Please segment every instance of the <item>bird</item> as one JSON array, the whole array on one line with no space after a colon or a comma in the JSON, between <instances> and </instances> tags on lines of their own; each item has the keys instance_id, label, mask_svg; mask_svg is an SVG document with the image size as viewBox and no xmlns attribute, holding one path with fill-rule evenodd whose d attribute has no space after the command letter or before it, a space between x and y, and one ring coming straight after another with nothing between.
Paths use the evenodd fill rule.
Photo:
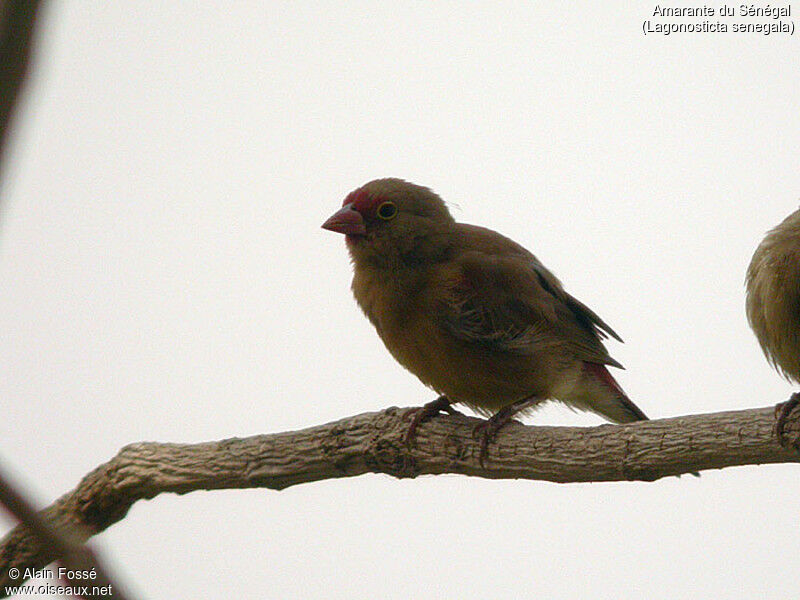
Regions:
<instances>
[{"instance_id":1,"label":"bird","mask_svg":"<svg viewBox=\"0 0 800 600\"><path fill-rule=\"evenodd\" d=\"M749 323L769 363L790 382L800 383L800 208L786 217L783 221L768 232L754 253L746 273L746 312ZM786 403L778 404L775 430L778 439L783 445L785 425L789 415L800 402L800 393L795 392Z\"/></svg>"},{"instance_id":2,"label":"bird","mask_svg":"<svg viewBox=\"0 0 800 600\"><path fill-rule=\"evenodd\" d=\"M323 223L322 228L344 235L353 267L352 290L356 301L393 357L440 396L416 410L405 437L410 444L420 423L441 412L456 413L453 404L465 405L487 419L474 429L481 438L480 461L484 465L490 443L500 429L517 414L553 399L575 409L593 412L615 423L627 423L649 419L628 397L607 368L623 366L609 355L602 340L621 339L595 312L565 291L559 280L529 251L510 239L488 228L456 222L442 198L430 189L395 177L372 180L346 195L341 208Z\"/></svg>"}]
</instances>

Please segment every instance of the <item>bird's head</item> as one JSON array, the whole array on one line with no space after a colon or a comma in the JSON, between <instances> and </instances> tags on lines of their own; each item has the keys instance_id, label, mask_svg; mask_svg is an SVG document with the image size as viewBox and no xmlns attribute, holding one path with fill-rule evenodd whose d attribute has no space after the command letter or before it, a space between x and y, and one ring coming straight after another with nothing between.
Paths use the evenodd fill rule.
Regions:
<instances>
[{"instance_id":1,"label":"bird's head","mask_svg":"<svg viewBox=\"0 0 800 600\"><path fill-rule=\"evenodd\" d=\"M325 229L345 234L348 248L356 264L364 261L379 264L392 264L400 260L407 262L429 259L444 251L448 240L448 235L455 222L442 199L428 188L395 178L386 178L371 181L347 195L340 210L335 213L321 226Z\"/></svg>"}]
</instances>

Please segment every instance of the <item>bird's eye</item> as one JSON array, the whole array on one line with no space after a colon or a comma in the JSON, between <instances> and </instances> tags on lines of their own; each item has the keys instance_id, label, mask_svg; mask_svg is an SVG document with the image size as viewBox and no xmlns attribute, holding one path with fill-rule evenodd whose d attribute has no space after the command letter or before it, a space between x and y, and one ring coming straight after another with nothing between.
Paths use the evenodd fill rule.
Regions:
<instances>
[{"instance_id":1,"label":"bird's eye","mask_svg":"<svg viewBox=\"0 0 800 600\"><path fill-rule=\"evenodd\" d=\"M381 219L386 220L392 219L397 213L397 209L396 205L392 202L384 202L379 206L377 210L377 214Z\"/></svg>"}]
</instances>

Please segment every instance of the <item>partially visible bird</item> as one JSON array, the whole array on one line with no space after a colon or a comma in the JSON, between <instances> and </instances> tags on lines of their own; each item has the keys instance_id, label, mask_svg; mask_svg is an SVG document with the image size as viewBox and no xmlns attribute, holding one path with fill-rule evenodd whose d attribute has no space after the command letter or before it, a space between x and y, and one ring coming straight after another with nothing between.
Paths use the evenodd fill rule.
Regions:
<instances>
[{"instance_id":1,"label":"partially visible bird","mask_svg":"<svg viewBox=\"0 0 800 600\"><path fill-rule=\"evenodd\" d=\"M747 295L746 308L748 320L769 362L787 379L800 384L800 208L788 216L778 225L768 232L756 250L747 271L746 280ZM776 427L777 438L783 443L783 435L787 418L793 409L800 401L800 393L794 393L787 403L780 404Z\"/></svg>"},{"instance_id":2,"label":"partially visible bird","mask_svg":"<svg viewBox=\"0 0 800 600\"><path fill-rule=\"evenodd\" d=\"M618 335L589 308L566 292L557 278L523 247L490 229L456 222L439 196L427 188L395 178L373 180L347 195L341 208L321 226L344 235L354 268L352 287L354 297L395 359L441 396L415 413L406 438L411 441L419 422L442 411L453 412L451 403L462 403L483 415L492 415L482 426L481 463L485 458L490 439L517 413L552 398L577 409L592 411L618 424L648 419L626 395L606 367L620 367L601 342L609 336L621 341Z\"/></svg>"}]
</instances>

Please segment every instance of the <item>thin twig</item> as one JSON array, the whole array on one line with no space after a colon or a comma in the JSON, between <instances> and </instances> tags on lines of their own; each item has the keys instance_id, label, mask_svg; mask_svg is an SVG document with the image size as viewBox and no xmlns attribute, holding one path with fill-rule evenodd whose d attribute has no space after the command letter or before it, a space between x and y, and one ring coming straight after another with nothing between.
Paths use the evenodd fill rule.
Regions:
<instances>
[{"instance_id":1,"label":"thin twig","mask_svg":"<svg viewBox=\"0 0 800 600\"><path fill-rule=\"evenodd\" d=\"M27 75L33 46L33 39L37 17L41 4L40 0L5 0L0 2L0 167L4 164L4 153L7 143L11 120L17 104L17 100Z\"/></svg>"},{"instance_id":2,"label":"thin twig","mask_svg":"<svg viewBox=\"0 0 800 600\"><path fill-rule=\"evenodd\" d=\"M66 577L72 595L88 598L113 597L125 600L126 596L117 584L113 584L95 554L80 541L73 540L80 537L65 524L59 527L42 518L32 505L11 483L8 477L0 470L0 502L22 522L17 530L26 532L27 537L36 541L39 546L58 557L66 568ZM2 172L11 123L30 65L37 19L42 2L38 0L0 0L0 176ZM25 579L11 578L7 569L2 571L2 577L7 585L19 585ZM92 573L96 576L88 587L86 579L75 577L76 573ZM105 590L97 594L92 591L96 588Z\"/></svg>"}]
</instances>

